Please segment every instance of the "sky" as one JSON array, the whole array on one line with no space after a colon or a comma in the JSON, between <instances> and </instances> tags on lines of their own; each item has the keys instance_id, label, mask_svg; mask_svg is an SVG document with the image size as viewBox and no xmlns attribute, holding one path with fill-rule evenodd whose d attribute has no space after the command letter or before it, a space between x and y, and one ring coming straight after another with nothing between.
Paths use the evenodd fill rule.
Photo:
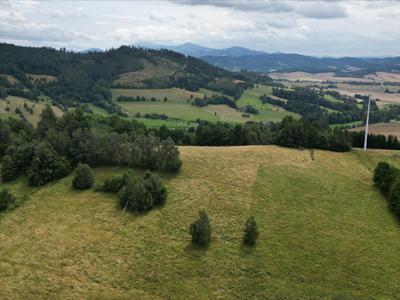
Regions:
<instances>
[{"instance_id":1,"label":"sky","mask_svg":"<svg viewBox=\"0 0 400 300\"><path fill-rule=\"evenodd\" d=\"M337 0L294 1L260 0L234 1L216 0L112 1L22 1L0 0L0 42L12 43L27 46L45 46L75 50L94 48L105 49L122 45L147 44L175 45L187 42L199 44L207 47L220 48L239 46L270 52L296 53L319 56L400 56L400 1L359 1Z\"/></svg>"}]
</instances>

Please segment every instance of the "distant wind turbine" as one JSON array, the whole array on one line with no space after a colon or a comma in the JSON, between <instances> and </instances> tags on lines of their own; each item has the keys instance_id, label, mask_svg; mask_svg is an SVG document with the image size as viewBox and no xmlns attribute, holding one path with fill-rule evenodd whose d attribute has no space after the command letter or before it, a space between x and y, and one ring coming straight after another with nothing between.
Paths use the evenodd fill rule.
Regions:
<instances>
[{"instance_id":1,"label":"distant wind turbine","mask_svg":"<svg viewBox=\"0 0 400 300\"><path fill-rule=\"evenodd\" d=\"M366 125L365 132L364 147L365 152L367 149L368 130L369 120L370 108L371 94L369 94L368 99L368 105L367 114Z\"/></svg>"}]
</instances>

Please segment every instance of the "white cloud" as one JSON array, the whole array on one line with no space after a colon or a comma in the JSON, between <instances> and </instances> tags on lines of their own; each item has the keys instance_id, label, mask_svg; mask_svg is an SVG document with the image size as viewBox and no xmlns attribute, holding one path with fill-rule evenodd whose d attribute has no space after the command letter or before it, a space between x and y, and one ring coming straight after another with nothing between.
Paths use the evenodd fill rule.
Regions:
<instances>
[{"instance_id":1,"label":"white cloud","mask_svg":"<svg viewBox=\"0 0 400 300\"><path fill-rule=\"evenodd\" d=\"M263 0L231 1L223 0L213 1L209 0L131 1L5 1L0 0L0 42L16 42L26 45L64 47L71 49L117 47L121 44L132 44L140 42L149 42L163 44L177 44L183 42L191 42L213 47L241 46L271 52L276 51L323 55L400 55L400 1L309 1L305 0L291 1Z\"/></svg>"}]
</instances>

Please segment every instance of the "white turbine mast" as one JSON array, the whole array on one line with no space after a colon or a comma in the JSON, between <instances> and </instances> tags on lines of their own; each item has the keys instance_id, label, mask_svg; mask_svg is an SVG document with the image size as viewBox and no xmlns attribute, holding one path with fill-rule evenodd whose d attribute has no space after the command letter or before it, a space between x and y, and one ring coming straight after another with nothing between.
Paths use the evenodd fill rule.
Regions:
<instances>
[{"instance_id":1,"label":"white turbine mast","mask_svg":"<svg viewBox=\"0 0 400 300\"><path fill-rule=\"evenodd\" d=\"M366 123L365 132L364 147L365 152L367 149L368 130L369 120L370 108L371 94L369 94L368 99L368 105L367 114Z\"/></svg>"}]
</instances>

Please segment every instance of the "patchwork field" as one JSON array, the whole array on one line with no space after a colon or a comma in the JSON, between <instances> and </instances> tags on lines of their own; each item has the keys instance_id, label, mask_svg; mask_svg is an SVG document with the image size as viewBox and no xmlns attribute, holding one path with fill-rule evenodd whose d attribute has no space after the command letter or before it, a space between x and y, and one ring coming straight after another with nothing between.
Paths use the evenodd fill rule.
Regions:
<instances>
[{"instance_id":1,"label":"patchwork field","mask_svg":"<svg viewBox=\"0 0 400 300\"><path fill-rule=\"evenodd\" d=\"M372 185L372 170L378 161L387 160L399 165L399 152L378 151L339 153L315 151L313 160L309 150L298 150L269 146L248 147L180 147L184 167L178 176L163 177L170 195L165 206L143 215L123 214L117 203L116 196L92 191L78 192L71 189L72 176L39 189L30 189L22 178L16 183L4 185L21 195L30 192L30 199L21 207L0 217L0 299L75 299L79 298L102 299L194 299L218 298L313 299L396 299L400 293L399 268L400 224L388 210L387 202ZM191 247L188 226L195 219L200 208L207 209L213 227L212 242L208 250L196 250ZM260 230L260 237L254 250L240 246L244 220L254 214ZM108 176L126 171L117 169L96 169L96 181L101 182Z\"/></svg>"},{"instance_id":2,"label":"patchwork field","mask_svg":"<svg viewBox=\"0 0 400 300\"><path fill-rule=\"evenodd\" d=\"M276 72L267 74L274 79L282 80L297 81L297 80L302 81L312 81L316 82L327 81L334 81L338 82L349 81L370 82L374 81L370 78L348 77L336 77L334 72L322 73L315 73L297 72L293 72L279 73Z\"/></svg>"},{"instance_id":3,"label":"patchwork field","mask_svg":"<svg viewBox=\"0 0 400 300\"><path fill-rule=\"evenodd\" d=\"M244 117L243 113L226 105L208 105L204 107L198 107L192 104L194 99L221 93L214 92L206 89L202 89L198 92L192 92L178 88L162 89L112 89L114 102L120 106L133 117L138 113L143 114L149 113L165 114L175 122L177 121L182 123L193 122L199 119L214 122L242 123L247 121L266 122L274 122L279 121L287 115L298 117L295 113L288 112L281 108L270 104L263 104L259 98L262 94L270 95L272 92L272 87L258 85L251 89L245 91L240 99L236 101L239 108L249 104L259 109L259 114L252 114L248 117ZM160 100L155 102L148 101L142 102L119 102L115 100L121 95L133 97L140 96L150 100L153 97ZM175 127L169 120L163 122L166 126ZM149 122L145 121L146 124L158 124L154 121ZM164 97L167 97L167 102L164 101Z\"/></svg>"},{"instance_id":4,"label":"patchwork field","mask_svg":"<svg viewBox=\"0 0 400 300\"><path fill-rule=\"evenodd\" d=\"M370 133L387 135L385 136L391 135L398 136L396 137L400 138L400 122L391 122L389 123L381 123L373 124L369 125L369 131ZM351 131L365 131L365 126L360 126L362 127L356 127L350 130Z\"/></svg>"}]
</instances>

